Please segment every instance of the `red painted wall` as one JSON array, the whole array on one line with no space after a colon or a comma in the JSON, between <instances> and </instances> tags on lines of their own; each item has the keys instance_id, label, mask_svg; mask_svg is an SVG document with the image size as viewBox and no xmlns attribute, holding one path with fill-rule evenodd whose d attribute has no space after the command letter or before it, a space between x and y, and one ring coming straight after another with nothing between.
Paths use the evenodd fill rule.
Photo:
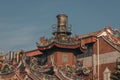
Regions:
<instances>
[{"instance_id":1,"label":"red painted wall","mask_svg":"<svg viewBox=\"0 0 120 80\"><path fill-rule=\"evenodd\" d=\"M55 57L55 63L59 65L57 66L67 65L65 64L74 65L74 54L71 52L60 52L58 51L53 53ZM68 56L68 62L63 62L62 59L62 55L65 54Z\"/></svg>"}]
</instances>

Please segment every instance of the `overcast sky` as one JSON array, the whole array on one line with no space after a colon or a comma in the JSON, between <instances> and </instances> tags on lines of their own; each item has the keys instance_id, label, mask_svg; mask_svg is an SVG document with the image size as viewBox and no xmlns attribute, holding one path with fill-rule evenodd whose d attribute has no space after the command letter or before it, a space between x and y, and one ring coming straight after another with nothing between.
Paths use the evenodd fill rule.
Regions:
<instances>
[{"instance_id":1,"label":"overcast sky","mask_svg":"<svg viewBox=\"0 0 120 80\"><path fill-rule=\"evenodd\" d=\"M77 34L79 35L92 32L105 28L105 26L109 25L113 28L115 28L119 29L120 27L120 0L0 0L0 50L4 51L6 53L10 51L15 51L21 49L22 49L25 51L27 51L32 50L37 48L36 46L36 42L39 42L39 38L42 36L48 37L52 37L52 33L51 35L52 30L51 26L57 23L56 15L60 14L64 14L68 15L68 24L70 24L72 25L72 29L73 35Z\"/></svg>"}]
</instances>

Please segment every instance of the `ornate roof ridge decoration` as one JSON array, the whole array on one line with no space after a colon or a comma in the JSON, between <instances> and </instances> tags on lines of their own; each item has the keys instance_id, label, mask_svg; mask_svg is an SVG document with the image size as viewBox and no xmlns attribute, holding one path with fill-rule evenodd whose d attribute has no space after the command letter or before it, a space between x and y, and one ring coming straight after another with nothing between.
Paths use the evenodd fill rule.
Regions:
<instances>
[{"instance_id":1,"label":"ornate roof ridge decoration","mask_svg":"<svg viewBox=\"0 0 120 80\"><path fill-rule=\"evenodd\" d=\"M88 76L90 75L92 70L91 67L79 65L82 64L83 63L79 62L77 63L81 63L79 64L77 64L73 66L71 66L67 64L65 66L61 66L61 67L58 66L53 62L52 61L53 56L52 58L51 56L50 63L53 63L49 65L50 64L48 63L43 66L35 67L36 65L37 60L39 60L39 59L35 57L29 58L32 59L28 61L31 61L27 63L26 61L27 57L27 56L24 55L23 58L23 62L26 68L26 75L28 75L31 79L40 80L51 78L55 78L53 79L59 78L61 80L66 80L70 79L69 80L77 79L81 79L84 78L80 76L80 75L84 76L82 75ZM53 67L52 70L54 73L54 75L47 75L46 70L49 71L47 70L51 70L51 68L45 65L48 65L52 67ZM39 70L43 69L43 72L39 71ZM33 64L31 67L31 63L33 63Z\"/></svg>"},{"instance_id":2,"label":"ornate roof ridge decoration","mask_svg":"<svg viewBox=\"0 0 120 80\"><path fill-rule=\"evenodd\" d=\"M109 26L108 26L104 29L106 33L106 35L103 35L101 36L103 39L105 41L115 49L120 52L120 36L117 36L116 35L116 31L114 30ZM120 35L120 33L118 34Z\"/></svg>"},{"instance_id":3,"label":"ornate roof ridge decoration","mask_svg":"<svg viewBox=\"0 0 120 80\"><path fill-rule=\"evenodd\" d=\"M80 44L80 40L74 41L75 40L72 41L68 40L63 42L61 41L56 40L52 40L47 42L45 40L45 44L41 44L41 43L36 45L39 47L43 47L48 46L54 43L62 45L70 46ZM72 39L72 38L71 37L71 39Z\"/></svg>"},{"instance_id":4,"label":"ornate roof ridge decoration","mask_svg":"<svg viewBox=\"0 0 120 80\"><path fill-rule=\"evenodd\" d=\"M39 65L34 62L37 62L37 58L33 57L32 56L32 60L29 61L31 61L29 65L26 61L27 56L25 54L23 57L23 62L26 68L25 72L26 70L26 75L27 75L32 79L39 80L43 80L44 77L45 79L45 74L43 73L46 73L52 70L53 70L53 66L50 64L49 64L42 66L37 66ZM31 64L32 64L32 65L31 66ZM38 67L35 67L36 66ZM41 70L43 71L40 71Z\"/></svg>"},{"instance_id":5,"label":"ornate roof ridge decoration","mask_svg":"<svg viewBox=\"0 0 120 80\"><path fill-rule=\"evenodd\" d=\"M18 75L18 71L20 71L21 68L21 69L23 64L22 64L22 61L21 60L17 62L18 57L19 57L19 59L23 56L21 56L23 52L19 51L19 53L18 52L16 58L13 57L10 58L10 59L3 59L3 61L0 61L0 66L2 64L4 66L0 67L0 69L1 71L0 71L0 75L1 77L5 77L5 78L14 78L15 75L17 79L19 79L19 80L24 80L20 78L20 75ZM11 57L13 55L13 52L11 53L11 52L9 53ZM18 54L20 55L18 56ZM11 58L13 58L11 59ZM8 54L7 54L8 55ZM12 55L11 54L12 54ZM5 56L6 56L6 55Z\"/></svg>"},{"instance_id":6,"label":"ornate roof ridge decoration","mask_svg":"<svg viewBox=\"0 0 120 80\"><path fill-rule=\"evenodd\" d=\"M79 38L83 38L92 37L92 36L96 37L100 35L104 32L108 32L112 31L113 33L113 30L110 25L107 25L105 28L94 32L84 34L80 35L79 34Z\"/></svg>"},{"instance_id":7,"label":"ornate roof ridge decoration","mask_svg":"<svg viewBox=\"0 0 120 80\"><path fill-rule=\"evenodd\" d=\"M80 48L81 51L85 52L86 50L85 46L84 48L82 44L81 46L81 41L79 40L73 44L66 42L68 43L64 42L65 43L62 42L54 41L49 44L43 46L37 45L38 49L40 50L44 50L49 49L55 46L59 48L64 48L71 49Z\"/></svg>"},{"instance_id":8,"label":"ornate roof ridge decoration","mask_svg":"<svg viewBox=\"0 0 120 80\"><path fill-rule=\"evenodd\" d=\"M120 44L119 46L115 44L109 40L107 39L110 39L106 36L102 36L103 40L104 40L115 49L119 52L120 52Z\"/></svg>"}]
</instances>

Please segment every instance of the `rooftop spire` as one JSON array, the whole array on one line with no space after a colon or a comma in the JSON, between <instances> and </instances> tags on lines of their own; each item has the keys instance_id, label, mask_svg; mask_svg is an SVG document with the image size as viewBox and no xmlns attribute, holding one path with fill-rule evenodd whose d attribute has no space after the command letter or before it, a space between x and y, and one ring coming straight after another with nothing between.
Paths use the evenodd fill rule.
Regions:
<instances>
[{"instance_id":1,"label":"rooftop spire","mask_svg":"<svg viewBox=\"0 0 120 80\"><path fill-rule=\"evenodd\" d=\"M66 41L71 34L71 27L68 27L68 23L67 22L68 16L64 14L60 14L56 16L58 21L57 24L58 25L53 27L54 32L53 30L53 36L54 34L55 38L61 41Z\"/></svg>"},{"instance_id":2,"label":"rooftop spire","mask_svg":"<svg viewBox=\"0 0 120 80\"><path fill-rule=\"evenodd\" d=\"M60 14L56 16L58 20L58 27L66 27L67 25L67 20L68 16L64 14Z\"/></svg>"}]
</instances>

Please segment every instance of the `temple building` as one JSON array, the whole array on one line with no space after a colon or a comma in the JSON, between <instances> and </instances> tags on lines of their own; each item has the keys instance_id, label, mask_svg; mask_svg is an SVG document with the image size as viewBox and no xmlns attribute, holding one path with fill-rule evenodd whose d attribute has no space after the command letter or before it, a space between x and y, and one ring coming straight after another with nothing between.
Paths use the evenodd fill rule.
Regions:
<instances>
[{"instance_id":1,"label":"temple building","mask_svg":"<svg viewBox=\"0 0 120 80\"><path fill-rule=\"evenodd\" d=\"M57 18L57 24L52 27L53 31L52 34L53 36L49 39L42 36L37 44L37 48L34 50L29 51L25 52L21 50L17 52L15 58L13 52L10 52L9 57L9 59L3 59L1 60L1 64L9 62L8 66L12 66L11 67L5 68L4 72L2 72L2 69L0 65L0 76L4 78L7 74L9 79L5 79L3 80L8 80L12 79L9 77L13 77L13 80L110 80L111 73L114 72L116 65L116 61L120 56L120 30L116 29L112 29L110 26L106 26L104 29L94 32L87 34L79 35L72 36L72 26L68 24L68 16L64 14L60 14L56 16ZM13 73L13 75L11 74L9 73ZM4 65L3 68L4 70Z\"/></svg>"}]
</instances>

